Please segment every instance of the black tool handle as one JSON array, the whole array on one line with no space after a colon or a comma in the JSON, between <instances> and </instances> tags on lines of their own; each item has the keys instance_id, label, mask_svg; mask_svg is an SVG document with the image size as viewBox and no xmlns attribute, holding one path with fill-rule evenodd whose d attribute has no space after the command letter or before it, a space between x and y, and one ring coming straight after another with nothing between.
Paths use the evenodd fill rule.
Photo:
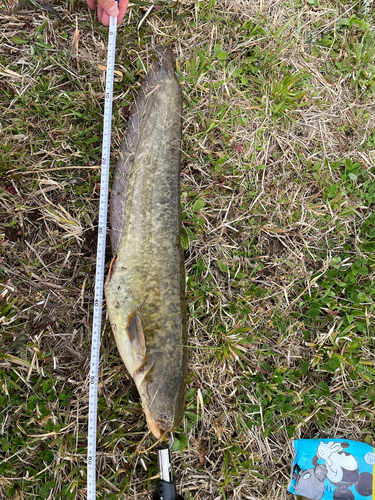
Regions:
<instances>
[{"instance_id":1,"label":"black tool handle","mask_svg":"<svg viewBox=\"0 0 375 500\"><path fill-rule=\"evenodd\" d=\"M159 491L159 499L162 500L183 500L182 496L177 494L175 481L174 478L171 482L163 481L165 480L160 480L158 485Z\"/></svg>"}]
</instances>

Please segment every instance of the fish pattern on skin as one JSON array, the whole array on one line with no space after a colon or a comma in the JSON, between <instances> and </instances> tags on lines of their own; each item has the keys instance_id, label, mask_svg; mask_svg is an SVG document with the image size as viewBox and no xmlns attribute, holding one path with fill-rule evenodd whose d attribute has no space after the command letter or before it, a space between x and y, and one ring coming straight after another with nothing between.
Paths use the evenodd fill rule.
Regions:
<instances>
[{"instance_id":1,"label":"fish pattern on skin","mask_svg":"<svg viewBox=\"0 0 375 500\"><path fill-rule=\"evenodd\" d=\"M173 71L173 57L169 48L158 47L159 62L152 67L142 86L129 120L126 136L123 142L112 189L110 212L112 249L117 258L105 287L106 300L111 324L118 348L125 365L134 379L140 394L148 425L152 433L158 438L168 431L176 430L184 414L187 368L184 258L180 242L180 155L182 103L181 90Z\"/></svg>"}]
</instances>

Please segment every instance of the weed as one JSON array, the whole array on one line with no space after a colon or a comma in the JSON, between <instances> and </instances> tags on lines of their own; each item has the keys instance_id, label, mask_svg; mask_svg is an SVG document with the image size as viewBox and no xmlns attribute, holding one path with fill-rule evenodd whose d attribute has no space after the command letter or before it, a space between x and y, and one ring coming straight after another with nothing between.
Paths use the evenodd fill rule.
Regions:
<instances>
[{"instance_id":1,"label":"weed","mask_svg":"<svg viewBox=\"0 0 375 500\"><path fill-rule=\"evenodd\" d=\"M375 53L375 47L373 39L373 35L368 22L353 15L350 19L343 19L337 23L337 28L328 32L317 42L315 54L320 52L318 47L326 47L334 59L334 65L335 69L332 71L331 61L327 60L327 69L334 74L339 75L344 81L349 80L351 84L358 92L363 91L372 92L375 82L375 70L373 64Z\"/></svg>"}]
</instances>

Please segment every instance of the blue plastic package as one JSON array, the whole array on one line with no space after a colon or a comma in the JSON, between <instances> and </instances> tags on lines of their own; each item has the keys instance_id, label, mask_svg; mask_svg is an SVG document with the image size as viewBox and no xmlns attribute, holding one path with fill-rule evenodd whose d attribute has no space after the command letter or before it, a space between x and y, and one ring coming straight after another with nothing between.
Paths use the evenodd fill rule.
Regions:
<instances>
[{"instance_id":1,"label":"blue plastic package","mask_svg":"<svg viewBox=\"0 0 375 500\"><path fill-rule=\"evenodd\" d=\"M315 440L303 439L293 441L295 455L292 466L291 480L288 487L289 492L314 500L362 500L366 498L375 500L375 449L368 444L350 440L340 439L327 439Z\"/></svg>"}]
</instances>

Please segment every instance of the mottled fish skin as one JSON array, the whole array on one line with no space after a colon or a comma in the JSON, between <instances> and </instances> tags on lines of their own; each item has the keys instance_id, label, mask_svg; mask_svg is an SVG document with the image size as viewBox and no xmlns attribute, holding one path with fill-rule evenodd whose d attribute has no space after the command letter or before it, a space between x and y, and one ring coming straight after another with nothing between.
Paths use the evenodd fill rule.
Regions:
<instances>
[{"instance_id":1,"label":"mottled fish skin","mask_svg":"<svg viewBox=\"0 0 375 500\"><path fill-rule=\"evenodd\" d=\"M181 89L174 74L172 52L163 46L158 49L159 61L150 70L144 82L131 114L116 170L112 190L110 211L112 251L117 257L105 287L106 302L112 328L121 357L137 386L150 430L158 438L179 426L184 414L187 366L184 257L180 243L180 155L182 103Z\"/></svg>"}]
</instances>

